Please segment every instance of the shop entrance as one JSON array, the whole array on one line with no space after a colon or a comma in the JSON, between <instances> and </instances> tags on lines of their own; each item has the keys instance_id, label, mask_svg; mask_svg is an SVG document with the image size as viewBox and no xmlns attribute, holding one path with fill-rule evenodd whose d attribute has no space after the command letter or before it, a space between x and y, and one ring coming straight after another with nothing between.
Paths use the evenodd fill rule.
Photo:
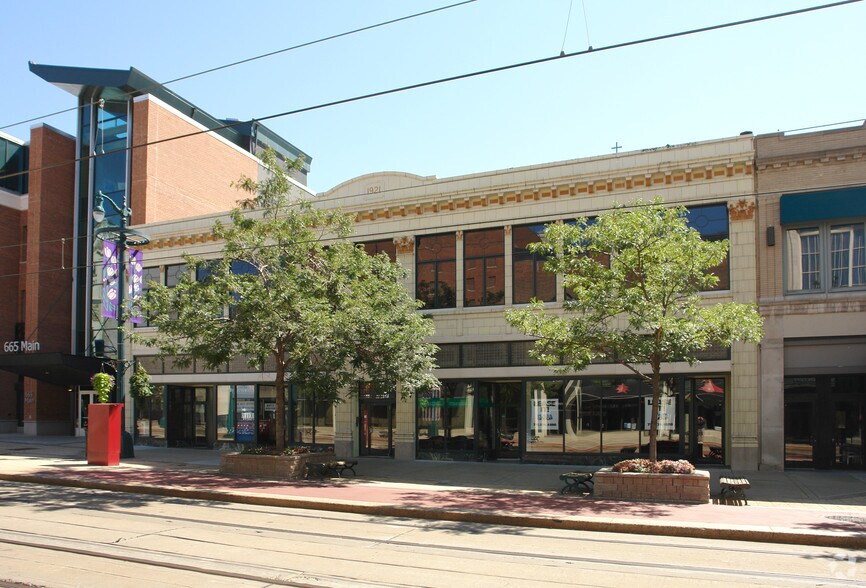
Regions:
<instances>
[{"instance_id":1,"label":"shop entrance","mask_svg":"<svg viewBox=\"0 0 866 588\"><path fill-rule=\"evenodd\" d=\"M191 387L169 386L168 391L168 396L166 442L169 447L210 447L214 444L216 434L215 419L211 415L214 410L214 390L210 387Z\"/></svg>"},{"instance_id":2,"label":"shop entrance","mask_svg":"<svg viewBox=\"0 0 866 588\"><path fill-rule=\"evenodd\" d=\"M382 393L375 392L370 386L362 386L359 392L359 416L358 420L360 441L359 454L363 456L373 456L394 457L394 433L396 409L396 396L393 391Z\"/></svg>"},{"instance_id":3,"label":"shop entrance","mask_svg":"<svg viewBox=\"0 0 866 588\"><path fill-rule=\"evenodd\" d=\"M522 386L520 381L508 382L478 382L478 419L475 443L481 459L520 459L520 435Z\"/></svg>"},{"instance_id":4,"label":"shop entrance","mask_svg":"<svg viewBox=\"0 0 866 588\"><path fill-rule=\"evenodd\" d=\"M838 468L864 469L866 458L863 445L866 411L866 376L809 376L785 378L785 467L812 467L821 469Z\"/></svg>"},{"instance_id":5,"label":"shop entrance","mask_svg":"<svg viewBox=\"0 0 866 588\"><path fill-rule=\"evenodd\" d=\"M75 429L75 437L85 437L88 424L88 414L89 404L97 402L97 394L91 390L80 390L78 396L76 407Z\"/></svg>"}]
</instances>

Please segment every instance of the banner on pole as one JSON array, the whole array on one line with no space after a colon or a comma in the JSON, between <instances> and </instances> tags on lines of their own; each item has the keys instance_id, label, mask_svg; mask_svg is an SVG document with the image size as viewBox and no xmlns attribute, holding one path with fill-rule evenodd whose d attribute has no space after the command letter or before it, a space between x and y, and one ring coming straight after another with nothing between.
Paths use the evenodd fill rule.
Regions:
<instances>
[{"instance_id":1,"label":"banner on pole","mask_svg":"<svg viewBox=\"0 0 866 588\"><path fill-rule=\"evenodd\" d=\"M118 318L118 273L119 269L118 250L117 243L110 241L103 241L102 294L102 316L106 318Z\"/></svg>"},{"instance_id":2,"label":"banner on pole","mask_svg":"<svg viewBox=\"0 0 866 588\"><path fill-rule=\"evenodd\" d=\"M136 249L130 248L129 253L128 275L127 282L127 305L130 312L130 322L137 324L141 324L142 318L140 303L142 292L143 266L142 268L143 255L142 251Z\"/></svg>"}]
</instances>

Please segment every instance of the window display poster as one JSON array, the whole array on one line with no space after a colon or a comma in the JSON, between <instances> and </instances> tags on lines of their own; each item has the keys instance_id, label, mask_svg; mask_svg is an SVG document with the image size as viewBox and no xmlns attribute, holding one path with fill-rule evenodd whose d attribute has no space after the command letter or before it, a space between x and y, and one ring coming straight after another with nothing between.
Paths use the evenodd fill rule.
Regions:
<instances>
[{"instance_id":1,"label":"window display poster","mask_svg":"<svg viewBox=\"0 0 866 588\"><path fill-rule=\"evenodd\" d=\"M256 438L255 403L255 388L251 385L237 385L237 413L236 442L255 442Z\"/></svg>"},{"instance_id":2,"label":"window display poster","mask_svg":"<svg viewBox=\"0 0 866 588\"><path fill-rule=\"evenodd\" d=\"M676 431L676 410L675 397L662 395L659 400L660 401L658 423L658 431ZM651 425L652 409L652 397L645 397L645 430L649 430Z\"/></svg>"},{"instance_id":3,"label":"window display poster","mask_svg":"<svg viewBox=\"0 0 866 588\"><path fill-rule=\"evenodd\" d=\"M536 434L545 434L549 432L559 430L559 399L532 399L533 428Z\"/></svg>"}]
</instances>

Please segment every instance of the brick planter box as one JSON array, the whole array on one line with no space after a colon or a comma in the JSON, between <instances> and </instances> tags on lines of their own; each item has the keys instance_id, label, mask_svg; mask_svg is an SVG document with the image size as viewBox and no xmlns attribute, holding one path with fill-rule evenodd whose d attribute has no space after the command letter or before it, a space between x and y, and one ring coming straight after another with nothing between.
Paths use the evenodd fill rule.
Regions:
<instances>
[{"instance_id":1,"label":"brick planter box","mask_svg":"<svg viewBox=\"0 0 866 588\"><path fill-rule=\"evenodd\" d=\"M692 474L662 474L629 472L625 473L613 472L608 467L595 472L593 479L593 496L599 498L694 503L706 503L710 501L710 477L709 472L699 470Z\"/></svg>"},{"instance_id":2,"label":"brick planter box","mask_svg":"<svg viewBox=\"0 0 866 588\"><path fill-rule=\"evenodd\" d=\"M231 453L223 453L220 457L220 473L259 478L290 479L304 479L307 463L322 463L336 460L334 452L322 452L320 453L306 453L295 455L262 455Z\"/></svg>"}]
</instances>

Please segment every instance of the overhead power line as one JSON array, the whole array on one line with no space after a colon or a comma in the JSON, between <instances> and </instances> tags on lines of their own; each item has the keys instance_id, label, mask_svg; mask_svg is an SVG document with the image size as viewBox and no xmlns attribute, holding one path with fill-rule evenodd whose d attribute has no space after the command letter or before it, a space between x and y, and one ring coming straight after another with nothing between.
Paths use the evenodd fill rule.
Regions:
<instances>
[{"instance_id":1,"label":"overhead power line","mask_svg":"<svg viewBox=\"0 0 866 588\"><path fill-rule=\"evenodd\" d=\"M547 57L421 82L304 107L242 121L234 121L208 129L196 131L116 149L97 154L90 154L60 163L44 166L40 168L0 176L0 180L40 171L49 170L98 157L106 156L232 128L238 126L247 125L364 100L447 83L541 64L564 59L584 56L592 54L719 30L833 8L860 2L863 0L844 0L837 2L709 26L635 40L553 56Z\"/></svg>"},{"instance_id":2,"label":"overhead power line","mask_svg":"<svg viewBox=\"0 0 866 588\"><path fill-rule=\"evenodd\" d=\"M189 74L140 89L117 95L115 99L129 96L137 92L146 92L152 89L229 68L299 49L378 28L472 3L478 0L465 0L456 3L365 26L341 33L335 34L281 49ZM1 130L36 121L84 108L81 106L77 106L1 126Z\"/></svg>"}]
</instances>

